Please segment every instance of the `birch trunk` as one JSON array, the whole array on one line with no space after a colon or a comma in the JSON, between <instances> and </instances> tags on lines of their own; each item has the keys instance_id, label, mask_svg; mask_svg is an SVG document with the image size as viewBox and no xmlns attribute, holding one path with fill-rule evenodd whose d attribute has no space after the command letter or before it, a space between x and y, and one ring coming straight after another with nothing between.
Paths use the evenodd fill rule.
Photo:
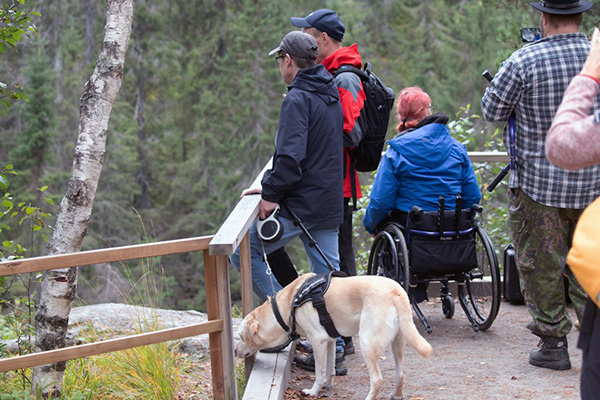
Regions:
<instances>
[{"instance_id":1,"label":"birch trunk","mask_svg":"<svg viewBox=\"0 0 600 400\"><path fill-rule=\"evenodd\" d=\"M54 232L48 246L48 255L79 252L89 223L94 199L104 160L108 123L112 107L122 82L125 56L129 41L133 16L133 0L107 0L107 20L105 28L105 35L94 72L85 86L81 99L78 139L74 155L73 168L66 192L62 200ZM35 316L36 340L36 352L65 347L65 340L70 311L76 293L77 267L49 271L43 274L39 306ZM62 393L62 383L66 362L34 367L32 391L40 388L45 398L60 398Z\"/></svg>"}]
</instances>

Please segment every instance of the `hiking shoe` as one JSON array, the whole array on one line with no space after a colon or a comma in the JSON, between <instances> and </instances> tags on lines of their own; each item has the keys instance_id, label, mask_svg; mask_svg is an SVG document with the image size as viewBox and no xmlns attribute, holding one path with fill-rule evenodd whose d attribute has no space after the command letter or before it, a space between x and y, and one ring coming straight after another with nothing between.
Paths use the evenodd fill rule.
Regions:
<instances>
[{"instance_id":1,"label":"hiking shoe","mask_svg":"<svg viewBox=\"0 0 600 400\"><path fill-rule=\"evenodd\" d=\"M308 371L315 372L315 362L313 353L308 353L306 354L298 354L294 356L294 361L298 367ZM345 358L343 354L336 352L335 367L335 375L340 376L347 375L348 372Z\"/></svg>"},{"instance_id":2,"label":"hiking shoe","mask_svg":"<svg viewBox=\"0 0 600 400\"><path fill-rule=\"evenodd\" d=\"M343 337L344 343L344 355L348 355L356 353L355 352L355 348L353 342L352 337Z\"/></svg>"},{"instance_id":3,"label":"hiking shoe","mask_svg":"<svg viewBox=\"0 0 600 400\"><path fill-rule=\"evenodd\" d=\"M306 353L311 353L313 352L313 348L309 341L307 340L299 340L297 344L297 348Z\"/></svg>"},{"instance_id":4,"label":"hiking shoe","mask_svg":"<svg viewBox=\"0 0 600 400\"><path fill-rule=\"evenodd\" d=\"M291 342L291 340L289 337L288 340L283 344L275 347L263 349L259 351L261 352L264 353L278 353L285 349Z\"/></svg>"},{"instance_id":5,"label":"hiking shoe","mask_svg":"<svg viewBox=\"0 0 600 400\"><path fill-rule=\"evenodd\" d=\"M530 364L535 366L557 370L567 370L571 368L568 350L568 346L566 337L561 338L548 336L540 336L541 338L537 348L532 350L530 354L529 361Z\"/></svg>"}]
</instances>

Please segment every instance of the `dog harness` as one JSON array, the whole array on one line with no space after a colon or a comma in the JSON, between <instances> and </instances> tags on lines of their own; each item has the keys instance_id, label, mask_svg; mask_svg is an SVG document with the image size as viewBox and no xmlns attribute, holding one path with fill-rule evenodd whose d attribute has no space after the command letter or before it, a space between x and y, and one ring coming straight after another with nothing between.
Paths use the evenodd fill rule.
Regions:
<instances>
[{"instance_id":1,"label":"dog harness","mask_svg":"<svg viewBox=\"0 0 600 400\"><path fill-rule=\"evenodd\" d=\"M339 271L332 271L326 274L316 275L306 280L295 295L291 308L291 328L286 324L281 315L276 304L276 294L271 299L271 306L277 321L284 330L289 333L290 340L294 340L300 337L296 331L296 325L295 312L297 308L311 300L314 308L318 311L320 324L323 326L330 337L335 338L339 337L340 335L335 327L330 315L327 311L324 296L330 285L332 277L345 277L346 273Z\"/></svg>"}]
</instances>

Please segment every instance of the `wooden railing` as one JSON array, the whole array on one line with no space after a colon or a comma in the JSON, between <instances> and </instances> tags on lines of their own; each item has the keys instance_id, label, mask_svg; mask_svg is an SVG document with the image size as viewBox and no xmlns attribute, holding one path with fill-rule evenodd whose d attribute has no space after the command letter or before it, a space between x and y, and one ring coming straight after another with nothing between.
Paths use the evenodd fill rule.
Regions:
<instances>
[{"instance_id":1,"label":"wooden railing","mask_svg":"<svg viewBox=\"0 0 600 400\"><path fill-rule=\"evenodd\" d=\"M201 334L209 334L213 395L215 400L227 399L232 400L237 399L233 345L230 286L227 259L239 246L240 254L242 293L242 308L244 316L253 309L253 299L250 257L250 244L248 231L257 216L260 196L255 195L243 197L214 236L209 236L81 252L18 260L0 263L0 276L36 272L60 268L64 268L127 260L196 251L204 251L207 314L208 322L199 324L146 333L94 343L9 358L0 360L0 372L8 371L42 365L173 340ZM491 152L470 152L469 156L473 162L507 162L508 158L505 153ZM263 173L271 164L270 160L250 187L259 187ZM252 368L252 361L246 363L247 376Z\"/></svg>"},{"instance_id":2,"label":"wooden railing","mask_svg":"<svg viewBox=\"0 0 600 400\"><path fill-rule=\"evenodd\" d=\"M204 255L206 290L207 322L198 324L146 333L99 342L8 358L0 360L0 372L3 372L64 361L179 339L202 334L209 334L209 347L211 363L213 394L214 399L237 399L237 394L233 353L233 342L230 287L226 256L209 255L208 248L213 236L193 238L74 253L32 258L5 262L0 262L0 276L43 271L52 269L74 267L102 263L120 261L194 251L203 251Z\"/></svg>"}]
</instances>

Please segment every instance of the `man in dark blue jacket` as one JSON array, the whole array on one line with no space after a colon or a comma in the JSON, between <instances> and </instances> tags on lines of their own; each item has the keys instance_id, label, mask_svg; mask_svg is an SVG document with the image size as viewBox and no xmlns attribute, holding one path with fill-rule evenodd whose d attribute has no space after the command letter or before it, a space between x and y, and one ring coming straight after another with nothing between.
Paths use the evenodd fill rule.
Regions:
<instances>
[{"instance_id":1,"label":"man in dark blue jacket","mask_svg":"<svg viewBox=\"0 0 600 400\"><path fill-rule=\"evenodd\" d=\"M277 209L284 198L292 210L300 219L334 267L339 270L338 230L343 214L343 190L342 186L343 166L342 152L343 138L339 133L343 128L343 120L338 91L332 77L321 64L317 64L318 47L311 35L297 31L287 33L279 46L268 54L276 56L282 78L290 90L282 103L272 168L265 172L262 181L262 189L248 189L243 194L261 193L259 218L264 219ZM283 227L283 236L274 243L261 242L254 225L250 230L253 287L256 295L263 301L273 293L272 283L276 292L282 287L275 279L271 282L263 255L268 254L281 247L297 236L303 241L308 257L311 271L318 274L330 271L325 261L314 247L309 246L308 239L294 223L286 207L281 207L278 219ZM233 264L239 270L239 251L230 257Z\"/></svg>"}]
</instances>

